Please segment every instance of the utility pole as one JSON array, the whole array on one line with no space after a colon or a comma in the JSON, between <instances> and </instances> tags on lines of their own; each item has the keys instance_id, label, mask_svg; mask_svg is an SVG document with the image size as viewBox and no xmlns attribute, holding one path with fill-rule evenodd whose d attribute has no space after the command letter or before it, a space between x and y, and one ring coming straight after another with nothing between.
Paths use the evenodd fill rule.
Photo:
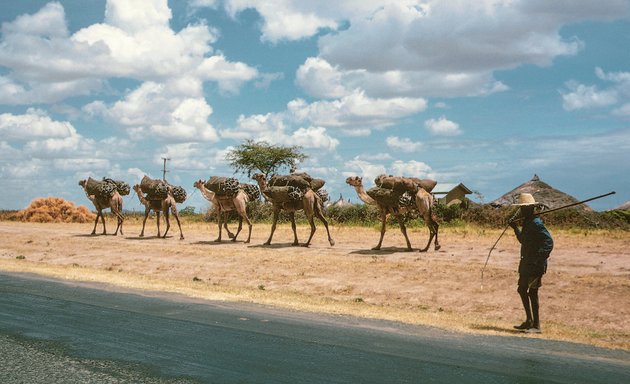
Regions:
<instances>
[{"instance_id":1,"label":"utility pole","mask_svg":"<svg viewBox=\"0 0 630 384\"><path fill-rule=\"evenodd\" d=\"M163 181L167 181L166 180L165 176L168 171L166 169L166 162L171 159L170 158L162 157L163 163Z\"/></svg>"}]
</instances>

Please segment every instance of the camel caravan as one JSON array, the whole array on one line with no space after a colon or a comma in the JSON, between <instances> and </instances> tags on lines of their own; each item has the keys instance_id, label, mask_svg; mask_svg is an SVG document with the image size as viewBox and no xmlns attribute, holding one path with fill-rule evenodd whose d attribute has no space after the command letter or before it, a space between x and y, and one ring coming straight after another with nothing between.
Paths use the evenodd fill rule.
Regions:
<instances>
[{"instance_id":1,"label":"camel caravan","mask_svg":"<svg viewBox=\"0 0 630 384\"><path fill-rule=\"evenodd\" d=\"M302 172L293 172L287 175L273 175L269 177L259 172L251 177L257 184L240 183L237 178L213 176L206 180L199 179L193 184L212 205L217 212L218 235L214 242L221 242L223 228L234 243L243 228L243 220L248 226L248 234L245 243L250 243L253 224L247 214L247 205L262 198L273 205L273 216L270 235L264 245L270 245L282 210L288 213L294 236L293 245L299 245L295 217L295 212L303 211L310 225L310 233L308 239L301 246L309 247L316 231L315 218L322 222L326 230L330 246L334 246L335 242L330 233L328 222L324 214L324 204L328 199L328 194L324 188L325 181ZM439 251L438 225L433 212L434 199L431 192L438 182L430 179L380 175L374 180L375 186L365 191L361 177L355 176L346 178L346 183L354 187L360 200L367 204L376 206L380 212L381 228L379 242L372 250L381 249L386 228L387 219L391 214L396 217L406 242L407 251L413 250L405 225L405 213L415 213L423 218L429 230L429 241L419 252L426 252L434 240L434 249ZM144 236L146 220L152 210L156 213L158 237L165 238L170 228L169 214L175 216L180 232L180 239L184 239L176 205L185 201L187 197L184 188L144 176L141 183L133 186L140 202L146 208L140 237ZM98 214L92 234L95 234L99 216L103 224L103 234L106 234L102 210L110 207L119 222L115 234L120 230L122 236L122 196L129 194L129 184L105 178L101 182L90 178L79 182L94 205ZM235 210L240 220L235 234L229 230L227 224L228 214ZM166 228L164 235L160 233L160 213L164 213Z\"/></svg>"}]
</instances>

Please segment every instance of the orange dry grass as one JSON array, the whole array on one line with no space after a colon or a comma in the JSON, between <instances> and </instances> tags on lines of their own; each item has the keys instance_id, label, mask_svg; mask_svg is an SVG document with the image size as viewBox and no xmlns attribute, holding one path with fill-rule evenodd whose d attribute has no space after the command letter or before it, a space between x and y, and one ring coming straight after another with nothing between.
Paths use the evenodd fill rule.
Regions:
<instances>
[{"instance_id":1,"label":"orange dry grass","mask_svg":"<svg viewBox=\"0 0 630 384\"><path fill-rule=\"evenodd\" d=\"M83 223L95 220L95 215L84 206L76 206L72 203L61 198L53 197L47 198L40 198L33 200L29 206L25 209L20 211L16 214L19 219L24 222L57 223Z\"/></svg>"}]
</instances>

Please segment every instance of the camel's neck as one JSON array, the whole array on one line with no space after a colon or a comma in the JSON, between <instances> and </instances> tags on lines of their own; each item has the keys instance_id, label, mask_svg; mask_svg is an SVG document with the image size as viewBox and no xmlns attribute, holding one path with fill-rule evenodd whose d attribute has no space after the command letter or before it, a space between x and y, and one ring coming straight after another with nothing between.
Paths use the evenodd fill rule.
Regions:
<instances>
[{"instance_id":1,"label":"camel's neck","mask_svg":"<svg viewBox=\"0 0 630 384\"><path fill-rule=\"evenodd\" d=\"M92 195L89 195L85 186L82 186L83 190L84 188L84 193L85 193L88 199L94 203L95 199L96 198Z\"/></svg>"},{"instance_id":2,"label":"camel's neck","mask_svg":"<svg viewBox=\"0 0 630 384\"><path fill-rule=\"evenodd\" d=\"M355 188L355 189L359 198L365 203L371 205L376 205L376 201L367 194L363 186L364 185L358 185L353 187Z\"/></svg>"},{"instance_id":3,"label":"camel's neck","mask_svg":"<svg viewBox=\"0 0 630 384\"><path fill-rule=\"evenodd\" d=\"M260 179L256 179L258 185L261 191L265 190L267 188L267 184L266 180Z\"/></svg>"},{"instance_id":4,"label":"camel's neck","mask_svg":"<svg viewBox=\"0 0 630 384\"><path fill-rule=\"evenodd\" d=\"M207 200L212 201L215 197L215 193L209 190L202 184L201 184L199 185L198 186L199 191L200 190L202 194Z\"/></svg>"},{"instance_id":5,"label":"camel's neck","mask_svg":"<svg viewBox=\"0 0 630 384\"><path fill-rule=\"evenodd\" d=\"M267 186L267 183L265 179L256 179L256 181L262 194L264 200L269 202L273 203L275 202L263 193L262 192L266 190Z\"/></svg>"},{"instance_id":6,"label":"camel's neck","mask_svg":"<svg viewBox=\"0 0 630 384\"><path fill-rule=\"evenodd\" d=\"M148 200L146 200L146 199L141 191L142 190L136 190L136 192L141 203L142 204L145 206L149 206L150 204Z\"/></svg>"}]
</instances>

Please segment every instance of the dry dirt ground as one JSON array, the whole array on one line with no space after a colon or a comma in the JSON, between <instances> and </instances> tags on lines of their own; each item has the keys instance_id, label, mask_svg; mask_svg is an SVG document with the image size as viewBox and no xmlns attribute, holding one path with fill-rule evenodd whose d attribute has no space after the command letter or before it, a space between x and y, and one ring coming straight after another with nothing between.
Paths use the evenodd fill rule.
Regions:
<instances>
[{"instance_id":1,"label":"dry dirt ground","mask_svg":"<svg viewBox=\"0 0 630 384\"><path fill-rule=\"evenodd\" d=\"M156 238L155 220L147 224L146 237L139 238L140 223L125 223L125 236L89 236L93 224L48 224L0 222L0 271L23 271L65 279L103 282L128 288L174 292L205 299L255 302L295 310L347 314L434 326L464 332L505 335L517 335L511 327L524 319L516 287L519 245L510 229L493 252L485 272L482 286L481 272L490 248L502 231L468 227L442 229L440 239L442 250L424 253L404 251L404 239L397 228L388 228L381 251L371 251L378 239L378 230L336 225L330 229L337 245L330 247L320 225L310 248L291 246L292 236L289 225L279 226L271 246L262 246L269 233L270 225L254 225L251 244L243 244L243 233L236 242L214 243L217 233L216 224L182 222L185 240L180 240L176 224L166 239ZM561 231L550 228L555 240L555 248L540 292L543 335L523 336L580 342L611 348L630 349L630 233L621 231ZM424 246L428 236L426 227L410 230L413 247ZM308 227L300 226L298 230L301 241L307 237ZM115 229L114 221L108 221L108 229Z\"/></svg>"}]
</instances>

